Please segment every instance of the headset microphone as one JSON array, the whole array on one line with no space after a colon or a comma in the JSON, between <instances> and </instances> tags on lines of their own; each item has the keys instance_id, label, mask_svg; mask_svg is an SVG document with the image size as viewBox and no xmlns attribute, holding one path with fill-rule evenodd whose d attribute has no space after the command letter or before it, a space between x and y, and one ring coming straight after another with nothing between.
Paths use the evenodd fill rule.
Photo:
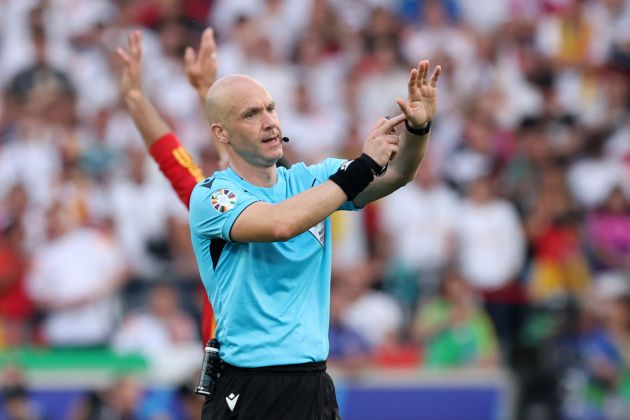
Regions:
<instances>
[{"instance_id":1,"label":"headset microphone","mask_svg":"<svg viewBox=\"0 0 630 420\"><path fill-rule=\"evenodd\" d=\"M286 137L282 137L282 141L285 142L289 142L289 138L285 136Z\"/></svg>"}]
</instances>

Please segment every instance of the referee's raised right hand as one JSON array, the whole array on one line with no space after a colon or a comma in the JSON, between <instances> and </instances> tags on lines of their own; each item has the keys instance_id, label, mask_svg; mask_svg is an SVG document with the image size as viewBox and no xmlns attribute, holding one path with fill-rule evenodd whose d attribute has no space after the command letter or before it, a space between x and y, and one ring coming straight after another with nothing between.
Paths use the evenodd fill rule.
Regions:
<instances>
[{"instance_id":1,"label":"referee's raised right hand","mask_svg":"<svg viewBox=\"0 0 630 420\"><path fill-rule=\"evenodd\" d=\"M363 152L369 156L383 168L392 157L397 153L399 145L399 137L395 132L394 128L405 120L405 115L402 113L394 117L388 119L384 117L380 118L369 134L363 146Z\"/></svg>"}]
</instances>

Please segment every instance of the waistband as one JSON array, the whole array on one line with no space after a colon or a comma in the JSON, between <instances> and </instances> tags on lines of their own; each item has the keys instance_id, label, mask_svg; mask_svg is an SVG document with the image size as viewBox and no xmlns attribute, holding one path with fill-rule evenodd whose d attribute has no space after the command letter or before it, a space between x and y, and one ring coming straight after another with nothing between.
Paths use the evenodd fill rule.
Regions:
<instances>
[{"instance_id":1,"label":"waistband","mask_svg":"<svg viewBox=\"0 0 630 420\"><path fill-rule=\"evenodd\" d=\"M316 375L325 372L327 367L325 361L318 362L311 362L299 364L279 365L250 368L237 367L224 362L223 363L223 373L227 374L231 373L235 374L266 375L285 375Z\"/></svg>"}]
</instances>

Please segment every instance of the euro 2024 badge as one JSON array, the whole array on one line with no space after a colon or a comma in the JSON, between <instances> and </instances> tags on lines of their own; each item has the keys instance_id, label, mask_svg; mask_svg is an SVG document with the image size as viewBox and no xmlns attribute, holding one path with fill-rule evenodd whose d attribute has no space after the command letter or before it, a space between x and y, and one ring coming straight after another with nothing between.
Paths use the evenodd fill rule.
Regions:
<instances>
[{"instance_id":1,"label":"euro 2024 badge","mask_svg":"<svg viewBox=\"0 0 630 420\"><path fill-rule=\"evenodd\" d=\"M227 189L220 189L213 192L211 196L211 204L216 211L223 213L230 210L234 207L237 202L237 198L234 193Z\"/></svg>"}]
</instances>

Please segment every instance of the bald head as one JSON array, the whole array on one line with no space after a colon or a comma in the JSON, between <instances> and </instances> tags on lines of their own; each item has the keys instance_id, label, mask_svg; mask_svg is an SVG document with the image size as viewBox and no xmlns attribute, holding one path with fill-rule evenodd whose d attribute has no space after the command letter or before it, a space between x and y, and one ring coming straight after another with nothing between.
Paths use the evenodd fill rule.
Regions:
<instances>
[{"instance_id":1,"label":"bald head","mask_svg":"<svg viewBox=\"0 0 630 420\"><path fill-rule=\"evenodd\" d=\"M243 97L249 94L255 89L261 89L266 91L263 85L254 79L248 76L240 74L232 74L223 77L214 82L208 91L206 96L205 107L206 117L209 124L224 122L229 112L241 101Z\"/></svg>"}]
</instances>

